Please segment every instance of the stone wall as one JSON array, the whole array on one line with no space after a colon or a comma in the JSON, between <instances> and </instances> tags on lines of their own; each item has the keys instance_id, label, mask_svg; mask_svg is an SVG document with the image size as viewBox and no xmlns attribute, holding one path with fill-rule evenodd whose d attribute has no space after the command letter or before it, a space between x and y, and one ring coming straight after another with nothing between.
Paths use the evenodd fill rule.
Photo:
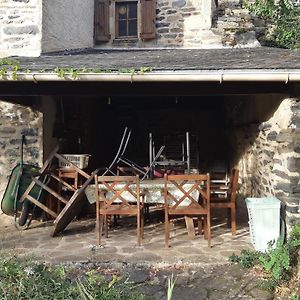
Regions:
<instances>
[{"instance_id":1,"label":"stone wall","mask_svg":"<svg viewBox=\"0 0 300 300\"><path fill-rule=\"evenodd\" d=\"M43 117L42 113L21 105L0 101L0 198L1 200L11 171L16 164L20 162L20 154L21 134L25 135L24 156L24 163L39 165L41 165L43 160Z\"/></svg>"},{"instance_id":2,"label":"stone wall","mask_svg":"<svg viewBox=\"0 0 300 300\"><path fill-rule=\"evenodd\" d=\"M239 191L241 198L250 197L262 197L274 195L283 202L286 207L286 218L288 227L296 222L300 222L300 213L299 209L300 191L298 184L300 176L300 98L287 98L260 96L231 102L228 106L233 120L233 127L231 132L232 158L232 162L240 169L240 182L241 186Z\"/></svg>"},{"instance_id":3,"label":"stone wall","mask_svg":"<svg viewBox=\"0 0 300 300\"><path fill-rule=\"evenodd\" d=\"M29 56L38 56L41 52L41 38L42 34L41 30L42 26L42 0L0 0L0 57L16 55Z\"/></svg>"},{"instance_id":4,"label":"stone wall","mask_svg":"<svg viewBox=\"0 0 300 300\"><path fill-rule=\"evenodd\" d=\"M211 26L212 10L211 1L202 0L198 1L194 0L157 0L157 41L158 45L169 46L200 46L202 38L201 35L201 30L210 28Z\"/></svg>"},{"instance_id":5,"label":"stone wall","mask_svg":"<svg viewBox=\"0 0 300 300\"><path fill-rule=\"evenodd\" d=\"M94 0L63 0L65 1L57 0L43 0L43 27L42 48L43 52L48 52L68 49L85 48L94 46L93 45L94 15Z\"/></svg>"},{"instance_id":6,"label":"stone wall","mask_svg":"<svg viewBox=\"0 0 300 300\"><path fill-rule=\"evenodd\" d=\"M214 8L214 1L208 0L157 0L156 7L156 39L144 41L140 40L134 42L122 41L115 39L115 20L114 1L111 2L110 11L110 31L111 37L110 41L106 42L100 44L100 47L163 47L161 48L170 47L202 48L203 31L206 35L212 24L212 15ZM138 32L140 32L140 25L138 25Z\"/></svg>"}]
</instances>

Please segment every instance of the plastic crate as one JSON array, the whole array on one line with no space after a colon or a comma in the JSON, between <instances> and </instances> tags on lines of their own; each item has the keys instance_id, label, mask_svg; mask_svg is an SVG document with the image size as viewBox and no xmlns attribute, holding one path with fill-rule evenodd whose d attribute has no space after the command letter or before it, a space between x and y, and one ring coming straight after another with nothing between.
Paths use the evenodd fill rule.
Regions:
<instances>
[{"instance_id":1,"label":"plastic crate","mask_svg":"<svg viewBox=\"0 0 300 300\"><path fill-rule=\"evenodd\" d=\"M298 6L296 7L300 6L300 0L293 0L293 1L294 6Z\"/></svg>"},{"instance_id":2,"label":"plastic crate","mask_svg":"<svg viewBox=\"0 0 300 300\"><path fill-rule=\"evenodd\" d=\"M274 245L275 247L276 242L280 235L280 211L281 201L274 197L267 197L265 198L247 198L245 199L247 207L249 219L249 224L251 241L254 247L257 251L265 252L268 248L268 244L270 241L275 242Z\"/></svg>"},{"instance_id":3,"label":"plastic crate","mask_svg":"<svg viewBox=\"0 0 300 300\"><path fill-rule=\"evenodd\" d=\"M82 169L86 168L88 165L90 155L88 154L61 154L63 157L72 163L79 168ZM72 165L64 162L63 161L59 161L59 167L62 168L72 168Z\"/></svg>"}]
</instances>

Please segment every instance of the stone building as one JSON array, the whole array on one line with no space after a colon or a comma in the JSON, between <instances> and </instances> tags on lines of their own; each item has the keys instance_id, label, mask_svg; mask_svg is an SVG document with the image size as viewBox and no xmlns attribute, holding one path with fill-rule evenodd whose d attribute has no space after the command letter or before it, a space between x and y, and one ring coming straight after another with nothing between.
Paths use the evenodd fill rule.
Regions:
<instances>
[{"instance_id":1,"label":"stone building","mask_svg":"<svg viewBox=\"0 0 300 300\"><path fill-rule=\"evenodd\" d=\"M25 160L40 164L55 144L60 143L62 152L91 153L90 169L107 165L114 154L122 131L125 126L130 126L135 132L127 154L142 164L147 164L147 139L150 131L157 135L163 132L191 132L199 149L196 166L201 172L210 171L216 161L226 162L229 167L237 166L240 170L238 207L242 210L246 196L277 196L285 206L287 226L300 221L300 191L298 185L300 178L300 121L300 54L288 50L264 48L231 49L246 46L258 46L248 14L234 3L222 8L232 19L222 17L212 20L216 2L195 0L86 1L30 0L17 1L5 0L0 3L0 55L5 56L17 55L19 63L16 73L8 62L1 62L6 70L0 77L1 118L0 137L0 150L1 192L5 188L9 172L19 158L20 133L26 133ZM225 49L202 49L200 48L221 48Z\"/></svg>"},{"instance_id":2,"label":"stone building","mask_svg":"<svg viewBox=\"0 0 300 300\"><path fill-rule=\"evenodd\" d=\"M20 55L25 56L38 56L42 53L72 49L97 47L104 48L155 48L179 47L190 48L211 48L228 46L245 47L254 47L260 45L255 37L253 23L251 17L246 10L241 8L238 0L232 0L225 3L221 2L217 10L214 0L131 0L127 1L121 0L88 0L84 1L76 0L61 1L57 0L24 0L20 1L12 0L3 0L0 4L0 56Z\"/></svg>"}]
</instances>

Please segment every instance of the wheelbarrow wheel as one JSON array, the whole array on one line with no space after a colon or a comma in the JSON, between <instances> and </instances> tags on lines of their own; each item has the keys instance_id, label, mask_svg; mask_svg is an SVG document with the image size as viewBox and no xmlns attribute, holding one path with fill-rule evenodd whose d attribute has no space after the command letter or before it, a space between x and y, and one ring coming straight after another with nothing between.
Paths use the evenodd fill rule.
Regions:
<instances>
[{"instance_id":1,"label":"wheelbarrow wheel","mask_svg":"<svg viewBox=\"0 0 300 300\"><path fill-rule=\"evenodd\" d=\"M28 219L30 211L30 203L27 201L25 201L22 207L22 209L19 218L16 217L15 221L15 225L17 229L22 230L23 230L27 229L30 224L31 220L31 218Z\"/></svg>"}]
</instances>

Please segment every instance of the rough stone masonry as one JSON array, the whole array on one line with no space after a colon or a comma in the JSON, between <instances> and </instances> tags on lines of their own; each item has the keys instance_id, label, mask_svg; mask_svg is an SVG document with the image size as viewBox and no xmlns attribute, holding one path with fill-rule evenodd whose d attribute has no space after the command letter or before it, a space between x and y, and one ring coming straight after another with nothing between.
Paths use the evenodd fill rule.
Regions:
<instances>
[{"instance_id":1,"label":"rough stone masonry","mask_svg":"<svg viewBox=\"0 0 300 300\"><path fill-rule=\"evenodd\" d=\"M42 163L43 157L43 116L40 112L21 105L0 101L0 199L2 199L3 194L8 182L9 176L12 170L20 161L20 155L21 136L25 135L24 156L24 163L37 165Z\"/></svg>"},{"instance_id":2,"label":"rough stone masonry","mask_svg":"<svg viewBox=\"0 0 300 300\"><path fill-rule=\"evenodd\" d=\"M41 52L42 22L42 1L38 0L0 0L0 57L17 55L32 56L38 56Z\"/></svg>"},{"instance_id":3,"label":"rough stone masonry","mask_svg":"<svg viewBox=\"0 0 300 300\"><path fill-rule=\"evenodd\" d=\"M278 106L271 116L263 122L251 122L235 127L232 131L232 144L236 148L231 150L235 153L235 162L240 170L240 180L241 186L239 192L241 202L246 197L265 197L273 195L283 202L285 216L283 216L286 221L288 229L294 224L300 222L300 188L299 184L300 180L300 98L286 98L279 102ZM257 103L262 102L267 99L261 99L257 98Z\"/></svg>"}]
</instances>

